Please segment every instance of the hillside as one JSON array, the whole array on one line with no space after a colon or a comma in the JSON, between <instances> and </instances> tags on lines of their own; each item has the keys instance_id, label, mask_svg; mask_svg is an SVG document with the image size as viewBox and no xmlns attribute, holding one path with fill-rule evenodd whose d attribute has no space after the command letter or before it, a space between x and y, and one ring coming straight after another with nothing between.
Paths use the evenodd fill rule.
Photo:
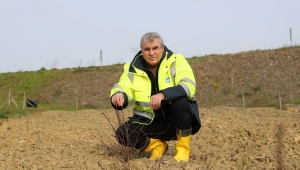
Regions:
<instances>
[{"instance_id":1,"label":"hillside","mask_svg":"<svg viewBox=\"0 0 300 170\"><path fill-rule=\"evenodd\" d=\"M300 103L300 46L294 46L268 50L261 50L249 51L233 54L213 55L189 58L188 61L194 70L197 83L197 92L196 97L199 102L199 107L211 107L221 105L225 106L244 107L274 107L284 109L284 104L293 104ZM75 108L77 99L79 109L84 108L110 108L109 92L112 87L117 81L123 70L123 64L99 67L77 68L57 70L58 69L48 70L42 69L34 72L0 73L0 107L4 108L7 107L7 101L9 90L13 91L12 94L20 109L22 106L23 96L26 92L26 97L35 100L39 100L39 105L54 109L60 109L66 107L71 108Z\"/></svg>"},{"instance_id":2,"label":"hillside","mask_svg":"<svg viewBox=\"0 0 300 170\"><path fill-rule=\"evenodd\" d=\"M300 83L299 61L300 47L260 50L244 52L235 54L213 55L188 59L194 70L197 81L197 97L199 104L202 126L199 132L191 137L191 146L190 163L177 163L174 158L176 141L167 141L169 148L163 158L156 161L149 160L150 153L139 153L135 150L120 146L114 138L114 129L119 125L115 110L110 107L109 98L109 91L122 73L122 65L56 70L46 70L42 68L38 71L0 74L0 167L4 169L123 169L141 170L158 169L171 170L194 169L231 169L235 170L254 169L300 169L299 161L300 151L300 116L299 112L292 112L276 109L280 107L280 100L283 110L285 104L294 104L299 103ZM23 112L22 103L25 92L27 98L39 101L39 108L27 108ZM121 111L125 118L132 116L132 106ZM18 109L16 109L13 102L8 108L8 94L10 90ZM75 111L77 98L79 110ZM29 114L26 116L19 116L21 114ZM40 112L35 114L27 113Z\"/></svg>"}]
</instances>

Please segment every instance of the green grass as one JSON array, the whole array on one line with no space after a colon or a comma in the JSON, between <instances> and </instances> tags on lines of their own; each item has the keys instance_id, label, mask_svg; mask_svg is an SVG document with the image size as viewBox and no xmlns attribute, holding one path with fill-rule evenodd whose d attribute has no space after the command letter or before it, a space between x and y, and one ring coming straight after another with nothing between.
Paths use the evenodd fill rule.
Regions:
<instances>
[{"instance_id":1,"label":"green grass","mask_svg":"<svg viewBox=\"0 0 300 170\"><path fill-rule=\"evenodd\" d=\"M257 50L244 52L233 54L214 54L202 56L196 56L187 59L193 69L197 85L196 99L198 100L199 107L211 107L221 105L240 107L242 106L241 94L244 93L246 107L274 107L279 108L278 94L280 93L282 98L282 107L286 104L300 104L300 90L299 86L300 82L300 69L297 63L300 63L300 47L286 47L270 50ZM46 70L44 67L37 71L30 71L11 73L0 73L0 118L7 118L17 115L25 115L48 110L76 110L75 103L75 98L78 97L78 109L102 109L111 108L109 97L110 90L118 80L123 71L123 64L119 63L108 66L97 66ZM26 98L39 101L38 108L30 108L22 109L24 97L24 93L26 93ZM19 108L18 110L12 102L9 110L8 107L8 96L10 90L12 96Z\"/></svg>"}]
</instances>

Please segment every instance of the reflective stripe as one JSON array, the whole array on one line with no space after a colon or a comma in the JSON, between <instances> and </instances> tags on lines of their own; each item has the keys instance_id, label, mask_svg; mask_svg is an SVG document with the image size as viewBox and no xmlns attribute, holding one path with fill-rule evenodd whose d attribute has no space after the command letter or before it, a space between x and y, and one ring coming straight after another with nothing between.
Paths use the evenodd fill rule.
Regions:
<instances>
[{"instance_id":1,"label":"reflective stripe","mask_svg":"<svg viewBox=\"0 0 300 170\"><path fill-rule=\"evenodd\" d=\"M146 107L150 107L150 102L140 102L136 101L135 103L137 106Z\"/></svg>"},{"instance_id":2,"label":"reflective stripe","mask_svg":"<svg viewBox=\"0 0 300 170\"><path fill-rule=\"evenodd\" d=\"M173 63L172 64L170 70L172 76L175 76L176 72L176 62L175 62Z\"/></svg>"},{"instance_id":3,"label":"reflective stripe","mask_svg":"<svg viewBox=\"0 0 300 170\"><path fill-rule=\"evenodd\" d=\"M123 93L127 94L126 93L123 89L119 84L115 84L113 88L114 89L119 89L113 94L119 93ZM129 102L130 101L132 100L130 96L126 95L128 98Z\"/></svg>"},{"instance_id":4,"label":"reflective stripe","mask_svg":"<svg viewBox=\"0 0 300 170\"><path fill-rule=\"evenodd\" d=\"M191 93L190 94L190 90L189 87L183 82L187 82L190 83L195 86L197 85L190 79L188 78L184 78L182 79L181 80L179 84L180 85L183 87L187 94L187 97L189 97Z\"/></svg>"},{"instance_id":5,"label":"reflective stripe","mask_svg":"<svg viewBox=\"0 0 300 170\"><path fill-rule=\"evenodd\" d=\"M135 110L134 108L133 113L133 114L145 117L151 120L153 116L151 113L140 111L142 110Z\"/></svg>"},{"instance_id":6,"label":"reflective stripe","mask_svg":"<svg viewBox=\"0 0 300 170\"><path fill-rule=\"evenodd\" d=\"M181 79L180 83L183 82L188 82L195 86L196 86L195 81L194 83L191 79L187 78L182 78L184 79Z\"/></svg>"},{"instance_id":7,"label":"reflective stripe","mask_svg":"<svg viewBox=\"0 0 300 170\"><path fill-rule=\"evenodd\" d=\"M191 128L187 130L181 130L177 128L176 129L176 134L182 137L184 137L188 136L192 134L192 128Z\"/></svg>"},{"instance_id":8,"label":"reflective stripe","mask_svg":"<svg viewBox=\"0 0 300 170\"><path fill-rule=\"evenodd\" d=\"M178 84L181 85L184 89L187 95L188 98L190 95L190 91L189 87L185 84L183 83Z\"/></svg>"},{"instance_id":9,"label":"reflective stripe","mask_svg":"<svg viewBox=\"0 0 300 170\"><path fill-rule=\"evenodd\" d=\"M132 84L134 80L134 75L129 73L128 72L128 76L131 82Z\"/></svg>"},{"instance_id":10,"label":"reflective stripe","mask_svg":"<svg viewBox=\"0 0 300 170\"><path fill-rule=\"evenodd\" d=\"M193 98L189 98L189 100L194 101L196 101L195 97L191 97Z\"/></svg>"},{"instance_id":11,"label":"reflective stripe","mask_svg":"<svg viewBox=\"0 0 300 170\"><path fill-rule=\"evenodd\" d=\"M172 77L173 84L175 87L175 81L176 67L176 61L173 63L172 64L170 68L170 72Z\"/></svg>"},{"instance_id":12,"label":"reflective stripe","mask_svg":"<svg viewBox=\"0 0 300 170\"><path fill-rule=\"evenodd\" d=\"M118 88L122 89L122 88L119 84L115 84L113 88Z\"/></svg>"},{"instance_id":13,"label":"reflective stripe","mask_svg":"<svg viewBox=\"0 0 300 170\"><path fill-rule=\"evenodd\" d=\"M121 92L126 93L123 89L119 84L115 84L113 88L116 89L117 89L119 90L115 93Z\"/></svg>"},{"instance_id":14,"label":"reflective stripe","mask_svg":"<svg viewBox=\"0 0 300 170\"><path fill-rule=\"evenodd\" d=\"M175 76L176 72L176 61L173 63L172 64L170 68L170 71L172 76Z\"/></svg>"},{"instance_id":15,"label":"reflective stripe","mask_svg":"<svg viewBox=\"0 0 300 170\"><path fill-rule=\"evenodd\" d=\"M116 93L121 92L126 93L119 84L115 84L113 88L116 89L118 89Z\"/></svg>"}]
</instances>

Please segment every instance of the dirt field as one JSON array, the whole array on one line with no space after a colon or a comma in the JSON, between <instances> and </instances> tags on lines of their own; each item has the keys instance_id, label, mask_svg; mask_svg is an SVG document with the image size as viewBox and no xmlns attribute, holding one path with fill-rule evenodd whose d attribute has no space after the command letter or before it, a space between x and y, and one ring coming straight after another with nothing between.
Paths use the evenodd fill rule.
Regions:
<instances>
[{"instance_id":1,"label":"dirt field","mask_svg":"<svg viewBox=\"0 0 300 170\"><path fill-rule=\"evenodd\" d=\"M168 169L172 170L181 169L194 170L205 169L268 169L277 169L300 170L300 112L293 112L282 111L271 108L242 108L216 107L211 109L200 108L201 114L201 119L203 126L199 132L191 138L191 154L189 163L177 163L173 158L175 151L175 141L168 142L169 148L165 156L161 160L155 161L151 161L147 158L149 154L136 155L127 163L122 162L122 158L121 153L113 152L116 145L113 135L113 130L109 123L103 114L107 115L115 126L116 122L115 110L86 110L74 112L58 111L49 111L37 114L21 117L12 118L7 120L0 120L0 169L105 169L125 169L126 166L132 169ZM130 108L124 111L126 116L130 115Z\"/></svg>"}]
</instances>

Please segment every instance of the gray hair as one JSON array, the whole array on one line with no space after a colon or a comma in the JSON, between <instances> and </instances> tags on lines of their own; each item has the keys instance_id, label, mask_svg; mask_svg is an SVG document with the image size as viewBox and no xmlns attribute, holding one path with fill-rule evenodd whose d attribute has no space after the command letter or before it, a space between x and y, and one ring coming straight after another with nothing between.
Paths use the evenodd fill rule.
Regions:
<instances>
[{"instance_id":1,"label":"gray hair","mask_svg":"<svg viewBox=\"0 0 300 170\"><path fill-rule=\"evenodd\" d=\"M146 43L151 42L152 42L156 39L158 39L160 43L161 46L164 47L164 42L160 35L158 33L154 32L149 32L145 34L144 34L141 39L140 44L140 48L142 48L142 43L144 42L148 42Z\"/></svg>"}]
</instances>

